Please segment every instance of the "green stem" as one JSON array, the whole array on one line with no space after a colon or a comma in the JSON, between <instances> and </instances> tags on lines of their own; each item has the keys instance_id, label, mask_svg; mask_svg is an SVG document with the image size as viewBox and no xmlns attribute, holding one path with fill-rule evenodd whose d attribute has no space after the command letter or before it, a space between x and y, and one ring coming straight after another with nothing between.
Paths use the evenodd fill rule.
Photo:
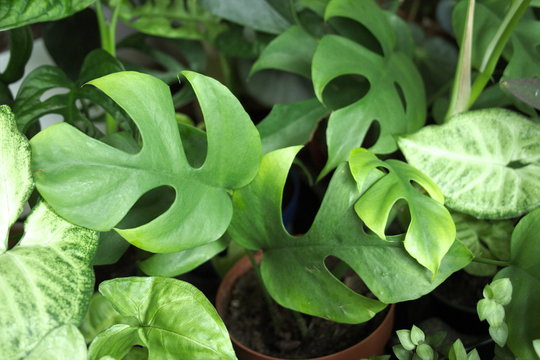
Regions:
<instances>
[{"instance_id":1,"label":"green stem","mask_svg":"<svg viewBox=\"0 0 540 360\"><path fill-rule=\"evenodd\" d=\"M304 339L309 335L309 331L306 322L304 318L300 313L296 311L292 311L293 314L295 318L303 340Z\"/></svg>"},{"instance_id":2,"label":"green stem","mask_svg":"<svg viewBox=\"0 0 540 360\"><path fill-rule=\"evenodd\" d=\"M480 95L491 78L500 57L515 27L529 5L531 0L514 1L485 52L480 68L480 72L473 83L470 98L468 104L468 108L471 107Z\"/></svg>"},{"instance_id":3,"label":"green stem","mask_svg":"<svg viewBox=\"0 0 540 360\"><path fill-rule=\"evenodd\" d=\"M119 1L115 7L114 7L110 22L108 23L105 18L102 7L101 0L96 1L96 12L98 23L102 48L113 56L116 57L116 30L120 7ZM105 115L106 131L107 134L111 134L118 131L118 126L116 121L110 114L106 113Z\"/></svg>"},{"instance_id":4,"label":"green stem","mask_svg":"<svg viewBox=\"0 0 540 360\"><path fill-rule=\"evenodd\" d=\"M446 121L452 116L467 110L471 92L471 67L473 32L474 16L475 0L468 0L467 13L465 21L456 72L450 102L445 119Z\"/></svg>"},{"instance_id":5,"label":"green stem","mask_svg":"<svg viewBox=\"0 0 540 360\"><path fill-rule=\"evenodd\" d=\"M481 257L475 257L473 260L473 262L481 263L483 264L494 265L502 267L505 267L510 265L512 264L508 261L505 261L492 259Z\"/></svg>"}]
</instances>

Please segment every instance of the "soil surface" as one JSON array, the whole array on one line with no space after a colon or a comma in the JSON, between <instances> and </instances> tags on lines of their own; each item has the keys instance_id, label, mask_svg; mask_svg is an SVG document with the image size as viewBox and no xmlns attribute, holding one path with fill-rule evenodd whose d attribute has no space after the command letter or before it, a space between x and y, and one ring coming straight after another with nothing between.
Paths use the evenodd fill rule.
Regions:
<instances>
[{"instance_id":1,"label":"soil surface","mask_svg":"<svg viewBox=\"0 0 540 360\"><path fill-rule=\"evenodd\" d=\"M357 343L370 334L382 321L387 311L382 312L369 322L357 325L340 324L323 319L299 314L305 322L308 328L308 335L303 340L297 323L297 319L292 311L281 307L274 303L274 309L282 324L276 333L274 329L269 311L255 273L251 270L245 275L238 279L233 288L227 316L224 320L231 335L242 344L262 354L289 359L300 359L320 357L341 351Z\"/></svg>"},{"instance_id":2,"label":"soil surface","mask_svg":"<svg viewBox=\"0 0 540 360\"><path fill-rule=\"evenodd\" d=\"M435 295L442 301L464 309L470 309L471 312L476 313L476 305L479 300L483 298L483 288L492 281L492 277L481 277L470 275L464 271L458 271L450 276L448 279L435 290Z\"/></svg>"}]
</instances>

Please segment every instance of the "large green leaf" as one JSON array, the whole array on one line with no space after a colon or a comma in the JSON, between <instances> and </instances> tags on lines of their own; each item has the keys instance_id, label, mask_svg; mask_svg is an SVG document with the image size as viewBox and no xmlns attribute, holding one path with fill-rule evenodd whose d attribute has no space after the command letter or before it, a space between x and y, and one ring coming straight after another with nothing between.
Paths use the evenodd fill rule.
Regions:
<instances>
[{"instance_id":1,"label":"large green leaf","mask_svg":"<svg viewBox=\"0 0 540 360\"><path fill-rule=\"evenodd\" d=\"M106 281L100 285L100 291L113 305L121 315L137 318L138 326L118 324L99 334L90 347L89 360L97 360L106 355L121 359L135 344L148 348L148 360L182 358L195 360L220 359L236 359L226 328L216 311L202 293L190 284L175 279L131 277Z\"/></svg>"},{"instance_id":2,"label":"large green leaf","mask_svg":"<svg viewBox=\"0 0 540 360\"><path fill-rule=\"evenodd\" d=\"M540 359L533 348L533 340L540 338L540 322L536 320L540 318L540 276L540 264L538 260L540 256L540 209L537 209L522 219L516 227L512 236L511 251L511 265L503 269L497 274L496 279L509 278L513 286L512 300L506 308L506 321L508 325L508 346L517 357L523 359Z\"/></svg>"},{"instance_id":3,"label":"large green leaf","mask_svg":"<svg viewBox=\"0 0 540 360\"><path fill-rule=\"evenodd\" d=\"M38 190L60 215L77 224L102 231L109 230L118 224L137 200L148 191L164 185L172 187L176 192L176 199L165 213L148 223L135 228L116 230L127 240L138 247L155 252L174 252L198 246L218 239L228 227L232 214L232 204L227 190L245 186L256 175L261 151L260 139L256 129L238 101L225 87L213 79L191 72L184 72L197 94L206 122L208 141L208 152L204 164L198 168L191 167L184 152L177 126L169 88L161 81L148 75L132 72L120 72L90 82L106 93L132 117L141 132L143 146L140 152L132 154L118 150L86 136L67 124L59 124L43 131L31 140L34 155L33 164Z\"/></svg>"},{"instance_id":4,"label":"large green leaf","mask_svg":"<svg viewBox=\"0 0 540 360\"><path fill-rule=\"evenodd\" d=\"M49 333L65 325L77 325L85 315L87 303L92 293L94 277L91 265L97 243L97 236L95 232L69 224L50 210L42 203L37 206L29 217L25 226L26 232L21 241L12 249L0 255L0 340L0 353L7 359L21 359L30 354L35 349L41 353L61 339L49 339ZM58 346L57 358L69 358L70 347ZM52 345L43 344L53 341Z\"/></svg>"},{"instance_id":5,"label":"large green leaf","mask_svg":"<svg viewBox=\"0 0 540 360\"><path fill-rule=\"evenodd\" d=\"M329 110L321 104L316 98L306 100L282 105L275 105L269 115L265 118L257 125L261 138L264 153L283 148L296 145L303 145L310 140L320 120L328 114Z\"/></svg>"},{"instance_id":6,"label":"large green leaf","mask_svg":"<svg viewBox=\"0 0 540 360\"><path fill-rule=\"evenodd\" d=\"M66 0L46 1L18 0L3 0L0 4L0 31L31 24L39 22L50 21L56 20L70 15L85 8L96 0Z\"/></svg>"},{"instance_id":7,"label":"large green leaf","mask_svg":"<svg viewBox=\"0 0 540 360\"><path fill-rule=\"evenodd\" d=\"M112 326L119 323L126 323L127 318L119 314L114 308L109 300L96 291L93 295L89 303L88 310L85 317L81 323L79 328L87 344L90 343L98 334Z\"/></svg>"},{"instance_id":8,"label":"large green leaf","mask_svg":"<svg viewBox=\"0 0 540 360\"><path fill-rule=\"evenodd\" d=\"M414 134L400 137L399 145L409 163L430 177L441 189L446 198L446 202L449 207L476 217L497 219L515 217L534 209L540 205L540 179L538 175L540 168L540 124L535 123L516 113L501 109L487 109L460 114L454 117L445 125L427 127Z\"/></svg>"},{"instance_id":9,"label":"large green leaf","mask_svg":"<svg viewBox=\"0 0 540 360\"><path fill-rule=\"evenodd\" d=\"M363 231L362 224L353 208L360 195L355 182L345 164L336 170L314 222L307 234L300 236L292 236L285 230L282 222L281 205L284 184L291 164L300 147L293 147L270 152L263 157L259 173L253 182L233 194L234 214L228 233L234 241L248 249L262 249L264 254L261 266L263 281L271 296L280 304L291 309L345 323L356 323L368 320L377 312L384 308L384 304L414 299L431 291L452 273L468 264L472 255L461 243L456 241L443 260L433 282L431 272L410 257L404 248L402 238L394 237L385 241L374 235L368 235ZM332 275L325 265L325 259L330 256L338 257L353 269L381 302L355 293Z\"/></svg>"},{"instance_id":10,"label":"large green leaf","mask_svg":"<svg viewBox=\"0 0 540 360\"><path fill-rule=\"evenodd\" d=\"M352 150L349 159L350 169L360 192L364 188L366 181L371 173L378 168L384 168L389 172L363 192L355 206L355 211L366 226L376 233L380 237L385 239L385 230L390 212L395 203L401 199L406 201L409 209L411 220L406 232L404 243L405 250L421 264L436 274L442 260L452 245L455 239L456 229L450 214L443 204L445 199L438 187L426 176L406 163L392 159L385 161L380 160L372 153L362 148ZM423 194L414 184L421 186L428 194Z\"/></svg>"},{"instance_id":11,"label":"large green leaf","mask_svg":"<svg viewBox=\"0 0 540 360\"><path fill-rule=\"evenodd\" d=\"M30 146L27 140L17 129L13 114L8 106L2 105L0 109L0 200L2 205L0 209L0 253L4 252L7 248L8 242L9 229L22 212L25 203L33 190L33 185L32 175L30 169Z\"/></svg>"},{"instance_id":12,"label":"large green leaf","mask_svg":"<svg viewBox=\"0 0 540 360\"><path fill-rule=\"evenodd\" d=\"M360 146L373 122L378 122L380 130L378 138L370 149L377 153L390 153L396 150L397 146L393 135L412 132L420 128L425 120L425 98L422 80L409 57L399 52L383 57L346 38L328 34L321 40L313 59L312 77L316 94L320 101L324 101L323 93L332 80L345 75L359 75L365 77L369 83L370 88L366 95L346 107L333 111L330 117L327 130L327 138L329 159L322 173L326 174L347 158L349 151ZM401 93L404 98L402 104Z\"/></svg>"},{"instance_id":13,"label":"large green leaf","mask_svg":"<svg viewBox=\"0 0 540 360\"><path fill-rule=\"evenodd\" d=\"M252 73L265 69L273 69L282 70L298 74L308 78L311 76L311 63L313 55L317 46L317 40L300 27L296 25L290 27L268 44L252 67L251 72Z\"/></svg>"},{"instance_id":14,"label":"large green leaf","mask_svg":"<svg viewBox=\"0 0 540 360\"><path fill-rule=\"evenodd\" d=\"M215 34L224 28L219 23L219 18L210 14L198 4L198 0L168 0L146 1L139 3L127 0L122 0L120 6L119 16L125 23L143 33L161 37L191 39L205 39L205 33Z\"/></svg>"},{"instance_id":15,"label":"large green leaf","mask_svg":"<svg viewBox=\"0 0 540 360\"><path fill-rule=\"evenodd\" d=\"M256 30L274 34L278 34L284 31L291 24L286 15L281 13L277 8L272 5L274 1L270 0L201 0L202 6L209 10L211 13L220 17Z\"/></svg>"},{"instance_id":16,"label":"large green leaf","mask_svg":"<svg viewBox=\"0 0 540 360\"><path fill-rule=\"evenodd\" d=\"M52 331L34 348L30 354L23 359L27 360L87 360L87 348L83 337L75 325L69 324L57 328Z\"/></svg>"}]
</instances>

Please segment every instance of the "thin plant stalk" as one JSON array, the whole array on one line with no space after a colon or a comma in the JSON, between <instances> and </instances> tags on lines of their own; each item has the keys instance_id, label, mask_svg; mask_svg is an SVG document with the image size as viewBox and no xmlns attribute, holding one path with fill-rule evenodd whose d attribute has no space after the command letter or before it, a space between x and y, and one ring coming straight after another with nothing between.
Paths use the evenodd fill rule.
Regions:
<instances>
[{"instance_id":1,"label":"thin plant stalk","mask_svg":"<svg viewBox=\"0 0 540 360\"><path fill-rule=\"evenodd\" d=\"M470 98L468 104L469 109L473 105L491 78L497 63L503 51L509 40L512 33L531 1L532 0L517 0L512 3L510 8L489 45L485 53L479 70L480 72L473 83Z\"/></svg>"},{"instance_id":2,"label":"thin plant stalk","mask_svg":"<svg viewBox=\"0 0 540 360\"><path fill-rule=\"evenodd\" d=\"M471 66L472 52L473 32L474 18L475 0L468 0L467 13L462 38L458 61L450 102L445 120L447 120L454 115L467 110L471 93Z\"/></svg>"}]
</instances>

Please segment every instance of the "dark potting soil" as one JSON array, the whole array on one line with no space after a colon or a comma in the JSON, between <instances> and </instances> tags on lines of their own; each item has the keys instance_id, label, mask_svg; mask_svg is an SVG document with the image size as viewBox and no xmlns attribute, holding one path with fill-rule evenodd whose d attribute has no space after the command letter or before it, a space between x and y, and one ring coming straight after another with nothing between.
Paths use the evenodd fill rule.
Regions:
<instances>
[{"instance_id":1,"label":"dark potting soil","mask_svg":"<svg viewBox=\"0 0 540 360\"><path fill-rule=\"evenodd\" d=\"M440 300L457 307L464 309L470 309L472 313L476 313L476 305L479 300L483 298L483 288L491 282L492 277L480 277L471 275L462 270L453 274L442 284L435 290L435 294Z\"/></svg>"},{"instance_id":2,"label":"dark potting soil","mask_svg":"<svg viewBox=\"0 0 540 360\"><path fill-rule=\"evenodd\" d=\"M228 315L224 320L232 336L242 344L262 354L289 359L313 358L327 355L341 351L357 343L370 334L382 322L386 311L380 313L369 322L357 325L341 324L333 322L320 318L297 314L301 316L305 321L309 331L307 337L303 340L297 324L297 320L293 312L275 304L282 325L278 331L274 331L271 317L255 273L251 270L237 280L233 288L230 301L228 305Z\"/></svg>"}]
</instances>

